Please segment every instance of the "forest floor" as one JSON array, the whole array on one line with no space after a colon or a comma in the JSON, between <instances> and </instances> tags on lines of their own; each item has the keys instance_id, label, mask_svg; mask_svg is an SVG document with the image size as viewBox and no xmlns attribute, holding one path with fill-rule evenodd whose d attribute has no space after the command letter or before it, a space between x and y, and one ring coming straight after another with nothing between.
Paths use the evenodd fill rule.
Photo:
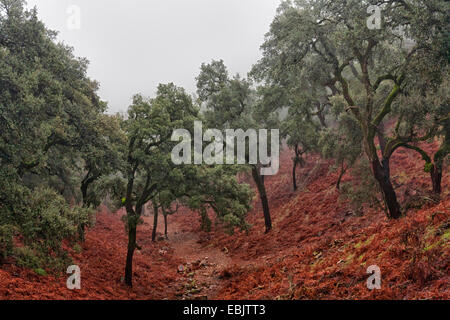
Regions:
<instances>
[{"instance_id":1,"label":"forest floor","mask_svg":"<svg viewBox=\"0 0 450 320\"><path fill-rule=\"evenodd\" d=\"M138 231L138 243L143 249L136 252L134 260L134 288L129 288L122 282L127 243L127 238L121 217L123 212L111 213L105 207L98 213L96 225L89 231L81 252L70 251L74 262L81 270L81 290L70 291L65 287L68 275L44 276L12 264L0 265L0 299L320 299L450 299L450 178L444 176L442 201L434 203L426 191L431 188L429 175L423 171L424 164L412 151L400 150L392 158L392 177L401 203L412 207L404 218L397 221L389 221L381 209L366 207L362 213L355 212L347 202L341 199L335 187L337 173L330 170L332 163L315 156L309 158L307 165L298 172L299 190L292 191L292 154L286 150L282 155L280 174L266 179L274 229L268 234L264 234L264 223L259 200L255 198L254 207L247 217L253 228L247 233L238 231L233 235L226 234L219 225L214 224L211 233L201 232L198 214L183 210L169 218L167 241L162 235L164 219L160 219L157 243L151 243L152 216L146 216ZM376 265L381 269L382 285L380 290L369 290L366 285L368 277L367 266ZM344 184L353 178L349 175L345 175ZM429 145L429 150L435 149L437 145Z\"/></svg>"}]
</instances>

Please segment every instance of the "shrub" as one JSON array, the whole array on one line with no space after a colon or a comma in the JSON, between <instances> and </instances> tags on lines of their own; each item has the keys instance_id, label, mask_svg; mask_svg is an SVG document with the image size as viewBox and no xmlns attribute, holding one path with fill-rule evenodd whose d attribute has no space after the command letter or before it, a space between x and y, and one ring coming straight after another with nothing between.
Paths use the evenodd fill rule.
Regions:
<instances>
[{"instance_id":1,"label":"shrub","mask_svg":"<svg viewBox=\"0 0 450 320\"><path fill-rule=\"evenodd\" d=\"M341 190L341 198L349 201L352 208L359 215L363 213L364 207L366 205L383 209L381 202L378 196L380 197L379 188L372 174L369 166L369 162L365 159L360 159L353 168L351 172L352 178L353 176L352 182L344 183Z\"/></svg>"},{"instance_id":2,"label":"shrub","mask_svg":"<svg viewBox=\"0 0 450 320\"><path fill-rule=\"evenodd\" d=\"M75 244L73 248L73 249L75 253L80 254L82 251L82 249L80 245L76 244Z\"/></svg>"},{"instance_id":3,"label":"shrub","mask_svg":"<svg viewBox=\"0 0 450 320\"><path fill-rule=\"evenodd\" d=\"M0 207L2 215L0 222L0 257L4 258L9 255L13 255L17 260L18 265L32 269L38 268L57 271L65 269L71 260L63 246L64 241L74 244L78 238L79 226L83 225L89 227L94 223L94 209L76 206L71 208L64 198L54 190L46 188L38 189L33 192L27 188L20 189L21 197L16 198L14 205L9 206L10 210L5 207ZM21 245L16 249L13 245L13 238L15 234L20 236Z\"/></svg>"},{"instance_id":4,"label":"shrub","mask_svg":"<svg viewBox=\"0 0 450 320\"><path fill-rule=\"evenodd\" d=\"M11 225L0 225L0 264L7 257L12 254L13 248L13 239L15 228Z\"/></svg>"},{"instance_id":5,"label":"shrub","mask_svg":"<svg viewBox=\"0 0 450 320\"><path fill-rule=\"evenodd\" d=\"M40 267L44 265L45 262L40 258L38 252L37 252L30 247L26 246L22 246L24 247L16 247L14 250L14 256L16 257L17 261L17 265L27 268L31 269L35 269Z\"/></svg>"},{"instance_id":6,"label":"shrub","mask_svg":"<svg viewBox=\"0 0 450 320\"><path fill-rule=\"evenodd\" d=\"M47 276L47 272L43 269L41 268L38 268L34 269L35 273L41 276Z\"/></svg>"}]
</instances>

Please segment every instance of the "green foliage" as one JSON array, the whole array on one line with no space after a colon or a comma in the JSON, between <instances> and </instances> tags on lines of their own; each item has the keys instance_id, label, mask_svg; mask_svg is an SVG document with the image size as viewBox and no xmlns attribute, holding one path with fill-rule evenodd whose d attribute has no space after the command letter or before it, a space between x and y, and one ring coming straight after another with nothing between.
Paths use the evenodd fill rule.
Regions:
<instances>
[{"instance_id":1,"label":"green foliage","mask_svg":"<svg viewBox=\"0 0 450 320\"><path fill-rule=\"evenodd\" d=\"M65 250L62 246L63 240L74 241L77 237L78 228L79 224L92 225L93 210L76 206L71 208L62 196L49 189L43 189L30 193L26 193L25 208L13 218L14 228L6 225L1 227L2 233L4 237L4 230L16 230L21 237L24 246L16 247L12 253L12 243L9 241L9 249L7 252L16 256L19 265L31 268L36 268L43 267L56 270L62 270L66 262L70 261ZM6 235L11 239L12 234L7 232Z\"/></svg>"},{"instance_id":2,"label":"green foliage","mask_svg":"<svg viewBox=\"0 0 450 320\"><path fill-rule=\"evenodd\" d=\"M15 230L14 226L10 225L0 225L0 265L2 261L2 260L6 258L8 256L12 254L13 248L13 242L14 230Z\"/></svg>"},{"instance_id":3,"label":"green foliage","mask_svg":"<svg viewBox=\"0 0 450 320\"><path fill-rule=\"evenodd\" d=\"M73 250L76 252L74 253L80 254L82 252L82 248L79 244L75 244L73 247Z\"/></svg>"},{"instance_id":4,"label":"green foliage","mask_svg":"<svg viewBox=\"0 0 450 320\"><path fill-rule=\"evenodd\" d=\"M357 215L361 215L364 213L364 209L367 204L370 207L376 207L383 210L379 197L380 197L379 188L376 181L373 176L368 162L366 159L362 158L355 164L351 172L352 178L353 176L352 182L344 183L342 186L340 196L341 199L349 201L351 207Z\"/></svg>"},{"instance_id":5,"label":"green foliage","mask_svg":"<svg viewBox=\"0 0 450 320\"><path fill-rule=\"evenodd\" d=\"M44 266L44 262L45 263L41 257L36 251L31 248L27 246L22 246L24 247L19 247L15 248L14 253L15 256L17 260L17 264L20 266L25 267L31 269L36 269L42 266Z\"/></svg>"},{"instance_id":6,"label":"green foliage","mask_svg":"<svg viewBox=\"0 0 450 320\"><path fill-rule=\"evenodd\" d=\"M239 74L232 77L229 76L226 66L222 60L218 61L213 60L210 64L202 64L200 73L197 78L197 92L203 108L203 113L207 127L221 130L232 129L244 129L242 130L263 128L266 129L279 129L280 122L277 113L275 113L276 107L270 105L280 93L276 90L272 90L269 88L262 87L257 90L253 89L252 84L250 80L241 78Z\"/></svg>"},{"instance_id":7,"label":"green foliage","mask_svg":"<svg viewBox=\"0 0 450 320\"><path fill-rule=\"evenodd\" d=\"M251 199L245 186L240 185L236 179L236 172L219 166L188 165L184 164L177 166L171 161L171 152L178 143L170 140L175 129L186 129L192 134L194 130L194 121L201 119L199 109L193 103L192 99L183 89L171 84L164 85L160 84L155 98L151 99L138 95L134 96L133 102L128 111L128 118L120 122L127 139L127 149L122 150L121 156L124 164L121 168L120 177L115 177L114 181L116 202L126 209L127 215L124 220L129 235L128 252L129 257L138 246L136 242L136 227L140 222L145 204L151 201L158 206L164 206L167 210L173 202L178 201L189 206L191 209L204 211L211 207L220 219L228 215L235 215L239 218L231 220L227 217L227 221L244 226L245 214L248 210ZM125 278L127 285L132 285L132 260L127 260Z\"/></svg>"},{"instance_id":8,"label":"green foliage","mask_svg":"<svg viewBox=\"0 0 450 320\"><path fill-rule=\"evenodd\" d=\"M105 177L114 174L123 166L123 162L120 156L120 153L126 143L126 138L124 133L120 127L122 120L117 116L112 116L101 114L93 114L92 117L95 121L90 122L88 127L83 132L83 143L80 147L81 151L80 155L84 162L84 168L85 174L81 182L81 191L84 205L98 207L103 199L107 196L110 191L109 186Z\"/></svg>"},{"instance_id":9,"label":"green foliage","mask_svg":"<svg viewBox=\"0 0 450 320\"><path fill-rule=\"evenodd\" d=\"M307 122L311 122L311 106L317 105L326 114L315 113L326 125L327 104L333 104L332 112L339 122L330 124L332 128L322 139L322 149L326 155L338 158L340 164L351 166L358 155L358 150L351 148L355 136L341 131L344 114L350 115L360 128L360 140L364 146L364 152L376 169L372 173L377 179L385 200L389 205L389 216L398 218L401 212L389 176L389 160L396 149L443 135L443 120L448 117L448 96L443 89L448 80L448 33L449 3L441 0L398 1L322 0L294 0L282 2L263 45L263 57L253 69L252 74L256 79L271 87L281 87L285 92L284 104L291 108L295 105L296 98L301 97L300 101L306 102L301 111ZM367 9L370 4L382 6L384 24L380 30L372 30L367 27ZM385 131L382 125L388 121L397 121L396 130ZM383 142L388 141L386 146L382 145L382 157L377 152L376 138ZM339 149L331 148L332 143ZM342 136L351 141L343 141Z\"/></svg>"},{"instance_id":10,"label":"green foliage","mask_svg":"<svg viewBox=\"0 0 450 320\"><path fill-rule=\"evenodd\" d=\"M213 61L209 64L202 64L200 74L197 78L197 92L204 111L203 112L207 127L224 131L228 129L240 130L275 129L280 129L280 116L276 111L278 104L271 106L273 102L280 96L280 91L269 87L261 87L257 90L253 89L250 80L241 78L239 74L231 78L223 61ZM262 165L259 161L255 164L236 166L230 170L246 171L251 169L254 173L253 177L257 185L264 210L266 233L271 229L270 211L263 180L260 175ZM238 222L246 229L247 225L242 223L242 216L240 212L229 217L228 213L220 215L229 227ZM245 157L248 163L250 147L247 143ZM249 195L244 189L243 194ZM268 145L268 152L272 151ZM239 207L237 212L243 211Z\"/></svg>"},{"instance_id":11,"label":"green foliage","mask_svg":"<svg viewBox=\"0 0 450 320\"><path fill-rule=\"evenodd\" d=\"M192 167L189 175L188 184L187 197L182 200L187 206L194 210L198 210L201 214L202 222L207 221L207 217L203 214L207 208L211 208L215 212L219 222L222 222L227 232L231 232L237 227L243 230L247 230L249 226L245 219L247 213L251 208L251 202L253 198L253 192L248 185L239 183L236 178L239 169L228 166L217 166L212 168L202 167Z\"/></svg>"},{"instance_id":12,"label":"green foliage","mask_svg":"<svg viewBox=\"0 0 450 320\"><path fill-rule=\"evenodd\" d=\"M346 113L340 113L337 119L337 125L323 131L318 144L320 146L322 155L326 158L331 159L335 159L336 163L335 167L341 167L341 170L347 171L348 169L352 167L363 154L362 143L362 136L361 129L357 122L353 117Z\"/></svg>"},{"instance_id":13,"label":"green foliage","mask_svg":"<svg viewBox=\"0 0 450 320\"><path fill-rule=\"evenodd\" d=\"M43 269L41 268L38 268L34 269L35 273L41 276L47 276L47 272Z\"/></svg>"},{"instance_id":14,"label":"green foliage","mask_svg":"<svg viewBox=\"0 0 450 320\"><path fill-rule=\"evenodd\" d=\"M34 244L30 246L15 247L13 255L16 261L17 265L26 268L34 270L35 272L41 270L48 270L54 273L59 273L65 271L68 265L73 264L71 259L66 252L62 252L58 254L48 254L46 250L42 246L37 244Z\"/></svg>"},{"instance_id":15,"label":"green foliage","mask_svg":"<svg viewBox=\"0 0 450 320\"><path fill-rule=\"evenodd\" d=\"M21 221L22 235L27 244L38 241L42 245L49 250L60 250L62 240L67 239L74 239L77 233L77 226L81 224L91 225L92 210L79 207L70 208L62 197L52 190L48 189L35 191L31 196L30 203L30 209Z\"/></svg>"},{"instance_id":16,"label":"green foliage","mask_svg":"<svg viewBox=\"0 0 450 320\"><path fill-rule=\"evenodd\" d=\"M426 163L424 168L424 172L429 173L433 170L434 165L431 163Z\"/></svg>"},{"instance_id":17,"label":"green foliage","mask_svg":"<svg viewBox=\"0 0 450 320\"><path fill-rule=\"evenodd\" d=\"M0 0L0 125L1 129L0 140L0 256L15 255L21 265L38 268L42 265L55 269L61 269L68 258L62 247L63 240L74 241L84 228L93 224L93 212L107 192L99 182L101 177L111 174L119 165L118 150L125 140L120 127L120 118L105 115L106 105L97 95L99 84L87 77L88 61L74 56L73 49L55 41L56 33L47 29L38 18L36 10L26 11L22 0ZM20 239L18 248L13 248L14 238Z\"/></svg>"},{"instance_id":18,"label":"green foliage","mask_svg":"<svg viewBox=\"0 0 450 320\"><path fill-rule=\"evenodd\" d=\"M205 208L204 207L200 209L200 216L201 228L202 230L207 232L211 232L212 223Z\"/></svg>"},{"instance_id":19,"label":"green foliage","mask_svg":"<svg viewBox=\"0 0 450 320\"><path fill-rule=\"evenodd\" d=\"M171 160L171 151L177 143L170 140L174 129L184 128L193 133L194 121L201 119L198 109L193 103L191 97L185 93L184 89L169 84L159 86L156 98L152 99L147 99L139 95L134 97L134 103L129 110L129 118L123 122L123 126L127 133L129 144L128 152L124 156L127 162L127 171L122 174L128 178L128 184L120 189L123 193L118 195L120 200L129 213L128 221L140 216L140 212L131 207L141 208L150 200L158 201L165 209L169 209L172 203L178 201L195 210L202 210L207 207L213 209L217 214L219 220L228 215L235 215L236 219L226 219L236 226L245 226L245 215L249 208L251 196L247 186L238 183L236 179L237 170L224 166L174 165Z\"/></svg>"}]
</instances>

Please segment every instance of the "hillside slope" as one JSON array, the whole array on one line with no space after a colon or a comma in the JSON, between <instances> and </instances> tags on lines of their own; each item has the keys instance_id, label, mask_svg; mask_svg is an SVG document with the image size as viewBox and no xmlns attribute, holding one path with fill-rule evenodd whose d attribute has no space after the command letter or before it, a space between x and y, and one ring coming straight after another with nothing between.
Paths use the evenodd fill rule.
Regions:
<instances>
[{"instance_id":1,"label":"hillside slope","mask_svg":"<svg viewBox=\"0 0 450 320\"><path fill-rule=\"evenodd\" d=\"M400 201L404 203L415 199L424 200L422 208L408 211L407 217L396 221L389 221L380 209L369 209L359 216L354 213L346 202L341 200L335 186L338 174L329 172L330 162L313 156L299 173L300 189L293 193L291 178L291 153L283 152L281 172L276 176L267 178L266 182L274 223L274 230L268 235L263 234L264 227L261 209L258 200L248 218L254 226L249 235L238 233L232 236L225 235L219 228L210 235L203 238L212 240L204 242L205 247L214 246L224 250L239 263L223 271L226 280L216 299L430 299L448 299L450 295L449 257L450 211L450 182L448 177L443 179L443 200L438 204L427 200L426 190L432 190L429 174L424 172L424 162L418 160L417 155L407 150L399 150L392 158L392 175ZM371 264L380 267L382 275L382 290L368 291L366 283L369 276L366 272ZM189 217L180 217L187 226ZM436 149L436 145L429 145L427 149ZM350 181L348 174L343 181ZM193 231L200 227L195 224Z\"/></svg>"}]
</instances>

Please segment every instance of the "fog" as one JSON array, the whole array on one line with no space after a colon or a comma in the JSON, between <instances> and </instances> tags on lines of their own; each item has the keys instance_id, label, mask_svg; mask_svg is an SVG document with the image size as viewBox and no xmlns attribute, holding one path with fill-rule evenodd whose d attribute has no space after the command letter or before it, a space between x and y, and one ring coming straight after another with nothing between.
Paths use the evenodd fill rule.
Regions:
<instances>
[{"instance_id":1,"label":"fog","mask_svg":"<svg viewBox=\"0 0 450 320\"><path fill-rule=\"evenodd\" d=\"M260 56L260 47L281 0L101 0L28 0L28 7L36 6L41 20L51 29L59 31L58 40L74 47L76 56L86 57L90 61L89 76L101 83L100 96L109 103L109 112L125 111L130 103L133 94L141 93L150 97L154 94L159 83L173 82L191 93L195 93L195 78L198 74L201 63L208 62L212 59L223 59L232 73L238 73L245 75Z\"/></svg>"}]
</instances>

